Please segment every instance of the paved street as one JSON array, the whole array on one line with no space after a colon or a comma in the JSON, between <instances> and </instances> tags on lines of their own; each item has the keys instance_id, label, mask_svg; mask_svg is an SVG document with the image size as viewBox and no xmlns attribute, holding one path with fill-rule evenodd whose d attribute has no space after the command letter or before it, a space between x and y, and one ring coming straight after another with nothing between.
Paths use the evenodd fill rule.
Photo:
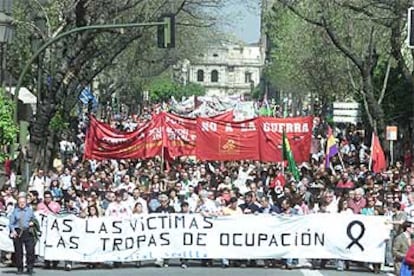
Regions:
<instances>
[{"instance_id":1,"label":"paved street","mask_svg":"<svg viewBox=\"0 0 414 276\"><path fill-rule=\"evenodd\" d=\"M371 275L375 275L366 268L354 267L353 265L349 271L343 272L336 271L332 267L325 270L314 270L306 268L301 268L289 270L285 270L273 268L266 269L262 267L254 268L230 268L224 269L218 266L207 268L194 265L185 270L179 267L178 264L173 263L169 268L158 268L151 265L144 265L143 267L137 268L127 265L121 268L115 269L88 269L84 266L75 266L71 272L65 272L61 266L56 270L45 270L39 267L35 271L37 276L44 275L63 275L67 274L84 276L95 275L105 276L106 275L120 275L127 276L131 275L150 276L167 276L192 276L208 276L212 275L217 276L233 275L242 276L249 276L253 275L258 276L282 275L299 276L327 276L344 275L348 276ZM0 275L15 275L15 269L10 267L0 269ZM381 275L391 275L391 271L388 267L386 271L382 271Z\"/></svg>"}]
</instances>

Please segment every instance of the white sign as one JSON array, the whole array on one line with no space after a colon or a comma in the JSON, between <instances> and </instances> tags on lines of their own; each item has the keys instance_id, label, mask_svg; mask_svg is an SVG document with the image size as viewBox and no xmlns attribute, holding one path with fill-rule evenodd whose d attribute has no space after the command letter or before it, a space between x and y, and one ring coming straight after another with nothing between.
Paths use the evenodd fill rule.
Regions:
<instances>
[{"instance_id":1,"label":"white sign","mask_svg":"<svg viewBox=\"0 0 414 276\"><path fill-rule=\"evenodd\" d=\"M333 119L335 123L351 123L355 124L361 121L360 111L360 107L359 103L353 102L334 102L333 105Z\"/></svg>"},{"instance_id":2,"label":"white sign","mask_svg":"<svg viewBox=\"0 0 414 276\"><path fill-rule=\"evenodd\" d=\"M386 139L389 141L395 141L397 140L398 128L399 127L393 126L387 126L386 129Z\"/></svg>"},{"instance_id":3,"label":"white sign","mask_svg":"<svg viewBox=\"0 0 414 276\"><path fill-rule=\"evenodd\" d=\"M234 110L234 121L239 122L237 121L242 121L251 119L256 117L256 113L254 103L253 101L248 101L244 102L238 102Z\"/></svg>"},{"instance_id":4,"label":"white sign","mask_svg":"<svg viewBox=\"0 0 414 276\"><path fill-rule=\"evenodd\" d=\"M9 219L4 216L0 216L0 251L14 252L13 240L9 238L10 231L9 230ZM35 250L36 255L44 257L44 253L46 241L46 235L45 235L47 227L47 217L39 213L35 212L36 217L39 222L41 231L40 235L39 240L36 245Z\"/></svg>"},{"instance_id":5,"label":"white sign","mask_svg":"<svg viewBox=\"0 0 414 276\"><path fill-rule=\"evenodd\" d=\"M74 216L58 217L48 217L45 251L45 259L54 260L88 262L123 261L149 260L157 258L177 258L200 259L209 258L218 259L222 258L247 259L284 258L320 258L339 259L381 263L384 259L385 241L389 236L389 229L385 223L385 218L380 216L340 215L322 214L299 216L246 215L212 218L195 215L173 214L153 214L133 218L129 220L118 220L110 218L82 219ZM4 240L3 233L1 239Z\"/></svg>"}]
</instances>

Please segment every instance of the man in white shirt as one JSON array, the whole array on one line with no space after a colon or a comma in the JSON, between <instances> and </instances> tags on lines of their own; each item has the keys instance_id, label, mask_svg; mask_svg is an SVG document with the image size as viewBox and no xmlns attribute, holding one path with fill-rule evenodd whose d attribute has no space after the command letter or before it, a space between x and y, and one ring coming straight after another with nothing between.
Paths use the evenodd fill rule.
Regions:
<instances>
[{"instance_id":1,"label":"man in white shirt","mask_svg":"<svg viewBox=\"0 0 414 276\"><path fill-rule=\"evenodd\" d=\"M237 179L236 180L234 183L237 188L239 188L240 193L244 194L248 192L249 190L246 185L246 181L250 179L250 180L254 180L253 179L250 175L250 174L253 170L255 168L254 165L249 165L246 163L242 165L244 166L240 166Z\"/></svg>"},{"instance_id":2,"label":"man in white shirt","mask_svg":"<svg viewBox=\"0 0 414 276\"><path fill-rule=\"evenodd\" d=\"M37 191L39 195L39 199L43 199L43 195L48 182L48 177L45 175L43 170L41 169L39 169L37 174L36 172L31 178L29 184L29 190L33 190Z\"/></svg>"},{"instance_id":3,"label":"man in white shirt","mask_svg":"<svg viewBox=\"0 0 414 276\"><path fill-rule=\"evenodd\" d=\"M189 208L191 212L195 212L197 208L198 204L200 200L199 195L195 193L194 187L193 186L189 186L189 197L187 199L187 203L189 204Z\"/></svg>"},{"instance_id":4,"label":"man in white shirt","mask_svg":"<svg viewBox=\"0 0 414 276\"><path fill-rule=\"evenodd\" d=\"M131 217L132 213L132 211L129 205L124 201L123 200L123 196L120 192L116 192L115 194L116 198L114 202L109 203L108 207L105 212L105 215L108 216L115 218L122 219L126 219Z\"/></svg>"},{"instance_id":5,"label":"man in white shirt","mask_svg":"<svg viewBox=\"0 0 414 276\"><path fill-rule=\"evenodd\" d=\"M202 204L201 204L196 212L200 212L202 215L209 216L214 216L218 214L219 213L219 209L215 201L210 198L212 192L209 192L205 190L202 190L200 193L200 197Z\"/></svg>"},{"instance_id":6,"label":"man in white shirt","mask_svg":"<svg viewBox=\"0 0 414 276\"><path fill-rule=\"evenodd\" d=\"M407 213L407 214L409 218L413 218L414 216L414 192L412 192L408 195L407 200L408 198L408 205L405 207L404 212Z\"/></svg>"},{"instance_id":7,"label":"man in white shirt","mask_svg":"<svg viewBox=\"0 0 414 276\"><path fill-rule=\"evenodd\" d=\"M135 187L135 184L131 182L130 181L130 177L129 175L125 175L121 183L117 188L120 192L120 190L126 190L129 194L130 192L131 194Z\"/></svg>"},{"instance_id":8,"label":"man in white shirt","mask_svg":"<svg viewBox=\"0 0 414 276\"><path fill-rule=\"evenodd\" d=\"M137 203L141 203L143 211L143 214L148 214L148 204L146 200L141 197L141 192L139 188L138 187L134 188L132 193L133 193L129 200L129 204L132 211Z\"/></svg>"},{"instance_id":9,"label":"man in white shirt","mask_svg":"<svg viewBox=\"0 0 414 276\"><path fill-rule=\"evenodd\" d=\"M67 191L71 186L71 181L72 177L69 168L65 168L64 173L59 176L61 177L59 177L62 184L62 189L63 191Z\"/></svg>"},{"instance_id":10,"label":"man in white shirt","mask_svg":"<svg viewBox=\"0 0 414 276\"><path fill-rule=\"evenodd\" d=\"M327 190L324 194L324 199L326 203L326 211L327 213L331 213L333 214L338 213L338 203L335 196L334 192L331 190Z\"/></svg>"},{"instance_id":11,"label":"man in white shirt","mask_svg":"<svg viewBox=\"0 0 414 276\"><path fill-rule=\"evenodd\" d=\"M183 172L182 174L182 178L180 182L179 183L181 188L179 191L179 195L185 196L189 194L189 187L191 186L195 186L195 184L194 182L187 172Z\"/></svg>"}]
</instances>

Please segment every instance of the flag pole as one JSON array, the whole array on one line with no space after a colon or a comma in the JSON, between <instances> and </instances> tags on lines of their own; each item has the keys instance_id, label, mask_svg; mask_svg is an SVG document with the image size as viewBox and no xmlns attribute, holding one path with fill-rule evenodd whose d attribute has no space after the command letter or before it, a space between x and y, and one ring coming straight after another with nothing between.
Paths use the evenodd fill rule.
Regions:
<instances>
[{"instance_id":1,"label":"flag pole","mask_svg":"<svg viewBox=\"0 0 414 276\"><path fill-rule=\"evenodd\" d=\"M329 162L329 168L330 168L333 175L336 176L337 176L337 175L333 166L332 167L332 163Z\"/></svg>"},{"instance_id":2,"label":"flag pole","mask_svg":"<svg viewBox=\"0 0 414 276\"><path fill-rule=\"evenodd\" d=\"M341 152L338 150L338 156L341 163L342 168L343 168L344 171L345 169L344 163Z\"/></svg>"},{"instance_id":3,"label":"flag pole","mask_svg":"<svg viewBox=\"0 0 414 276\"><path fill-rule=\"evenodd\" d=\"M375 132L373 130L372 134L371 145L370 150L370 154L369 165L368 168L370 172L372 169L373 152L374 138Z\"/></svg>"},{"instance_id":4,"label":"flag pole","mask_svg":"<svg viewBox=\"0 0 414 276\"><path fill-rule=\"evenodd\" d=\"M161 172L165 171L164 170L165 154L165 148L163 144L162 148L161 157Z\"/></svg>"},{"instance_id":5,"label":"flag pole","mask_svg":"<svg viewBox=\"0 0 414 276\"><path fill-rule=\"evenodd\" d=\"M284 142L285 144L284 137L283 135L282 137L282 160L281 164L282 170L282 175L285 176L285 170L284 166L285 162L284 147ZM285 128L283 126L283 133L285 132Z\"/></svg>"}]
</instances>

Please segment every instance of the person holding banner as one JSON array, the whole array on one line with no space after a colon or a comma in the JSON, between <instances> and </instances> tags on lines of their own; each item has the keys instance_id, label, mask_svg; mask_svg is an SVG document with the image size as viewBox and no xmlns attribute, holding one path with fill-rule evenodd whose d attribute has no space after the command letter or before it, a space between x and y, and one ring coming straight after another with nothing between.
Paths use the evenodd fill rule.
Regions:
<instances>
[{"instance_id":1,"label":"person holding banner","mask_svg":"<svg viewBox=\"0 0 414 276\"><path fill-rule=\"evenodd\" d=\"M165 194L160 194L158 198L159 203L160 201L160 206L156 209L155 213L166 213L170 214L171 213L175 213L175 209L171 206L169 204L169 199L167 195ZM167 259L157 259L156 261L156 265L160 267L168 267L169 263L169 260Z\"/></svg>"},{"instance_id":2,"label":"person holding banner","mask_svg":"<svg viewBox=\"0 0 414 276\"><path fill-rule=\"evenodd\" d=\"M30 228L34 226L34 222L35 218L33 210L28 206L27 201L26 194L20 193L18 198L18 202L16 206L10 216L9 228L10 230L10 236L13 240L13 242L15 253L15 261L17 269L17 274L23 274L23 245L25 246L26 254L27 273L30 275L33 274L33 268L35 260L35 238Z\"/></svg>"},{"instance_id":3,"label":"person holding banner","mask_svg":"<svg viewBox=\"0 0 414 276\"><path fill-rule=\"evenodd\" d=\"M412 222L407 221L403 223L402 228L404 232L398 235L395 239L393 245L393 249L392 249L394 257L394 267L395 275L400 275L401 264L405 257L409 247L410 247L412 243L412 239L411 236L414 232L414 228Z\"/></svg>"},{"instance_id":4,"label":"person holding banner","mask_svg":"<svg viewBox=\"0 0 414 276\"><path fill-rule=\"evenodd\" d=\"M61 207L60 204L52 200L52 193L49 191L45 191L43 194L43 201L38 204L37 209L40 213L46 216L51 215L57 215L61 211ZM45 260L45 267L46 269L50 269L52 262L52 266L54 270L57 266L59 262L57 261L49 260Z\"/></svg>"}]
</instances>

